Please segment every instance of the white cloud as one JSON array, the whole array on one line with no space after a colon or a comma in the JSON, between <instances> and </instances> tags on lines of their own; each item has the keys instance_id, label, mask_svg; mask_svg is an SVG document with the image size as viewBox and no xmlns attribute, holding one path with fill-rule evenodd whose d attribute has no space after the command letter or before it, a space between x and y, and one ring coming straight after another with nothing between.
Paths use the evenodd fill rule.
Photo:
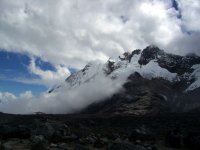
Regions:
<instances>
[{"instance_id":1,"label":"white cloud","mask_svg":"<svg viewBox=\"0 0 200 150\"><path fill-rule=\"evenodd\" d=\"M32 98L33 96L32 92L30 91L26 91L23 93L21 93L19 97L21 98L28 99Z\"/></svg>"},{"instance_id":2,"label":"white cloud","mask_svg":"<svg viewBox=\"0 0 200 150\"><path fill-rule=\"evenodd\" d=\"M0 104L5 104L13 101L16 100L17 97L13 94L8 92L0 92Z\"/></svg>"},{"instance_id":3,"label":"white cloud","mask_svg":"<svg viewBox=\"0 0 200 150\"><path fill-rule=\"evenodd\" d=\"M28 67L29 72L35 75L39 76L39 79L28 80L22 79L21 82L26 82L45 85L48 87L50 87L59 83L63 82L70 74L70 72L67 67L62 66L60 65L56 65L55 67L55 71L47 70L43 70L37 66L36 65L35 60L36 59L32 58Z\"/></svg>"},{"instance_id":4,"label":"white cloud","mask_svg":"<svg viewBox=\"0 0 200 150\"><path fill-rule=\"evenodd\" d=\"M183 24L186 29L190 31L196 31L200 32L200 22L199 18L200 14L200 1L198 0L177 0L179 5L180 10L182 15Z\"/></svg>"},{"instance_id":5,"label":"white cloud","mask_svg":"<svg viewBox=\"0 0 200 150\"><path fill-rule=\"evenodd\" d=\"M18 96L14 95L13 93L7 92L0 92L0 105L9 104L13 102L15 102L19 100L20 99L29 99L34 97L34 96L31 91L26 91L22 93Z\"/></svg>"},{"instance_id":6,"label":"white cloud","mask_svg":"<svg viewBox=\"0 0 200 150\"><path fill-rule=\"evenodd\" d=\"M19 97L15 97L14 101L11 101L7 103L1 104L0 105L0 111L6 113L23 114L39 112L50 113L71 113L80 110L85 107L94 102L100 101L101 100L112 95L114 93L121 87L121 82L115 82L111 79L106 77L107 76L102 75L97 78L91 82L85 83L74 89L65 88L61 89L57 92L50 93L42 93L38 96L33 96L31 92L29 91L22 93Z\"/></svg>"},{"instance_id":7,"label":"white cloud","mask_svg":"<svg viewBox=\"0 0 200 150\"><path fill-rule=\"evenodd\" d=\"M183 25L188 29L194 31L199 31L200 23L197 18L200 9L198 1L184 0L178 0L179 8L182 13L182 20L177 17L178 12L172 7L171 0L143 0L139 1L129 0L97 0L93 1L89 0L61 0L57 1L51 0L28 0L18 0L14 1L8 0L0 0L0 47L11 51L15 51L41 57L55 65L62 65L78 68L82 68L88 61L99 60L105 61L109 57L115 57L119 55L125 50L131 50L137 48L143 48L148 45L153 43L171 52L184 54L190 51L199 52L199 35L189 35L181 30Z\"/></svg>"}]
</instances>

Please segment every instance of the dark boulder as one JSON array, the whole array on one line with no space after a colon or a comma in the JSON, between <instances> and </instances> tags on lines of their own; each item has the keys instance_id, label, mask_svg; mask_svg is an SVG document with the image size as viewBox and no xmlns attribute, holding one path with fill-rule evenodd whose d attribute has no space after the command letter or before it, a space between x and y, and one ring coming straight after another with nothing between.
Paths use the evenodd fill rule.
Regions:
<instances>
[{"instance_id":1,"label":"dark boulder","mask_svg":"<svg viewBox=\"0 0 200 150\"><path fill-rule=\"evenodd\" d=\"M48 145L46 138L45 140L44 136L40 135L36 136L33 136L31 139L31 150L47 150L47 145L48 147L47 143Z\"/></svg>"}]
</instances>

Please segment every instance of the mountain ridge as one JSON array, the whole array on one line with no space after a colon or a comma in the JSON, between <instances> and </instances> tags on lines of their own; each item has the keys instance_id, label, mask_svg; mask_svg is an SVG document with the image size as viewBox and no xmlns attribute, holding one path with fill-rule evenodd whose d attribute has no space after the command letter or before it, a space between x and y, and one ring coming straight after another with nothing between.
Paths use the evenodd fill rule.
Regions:
<instances>
[{"instance_id":1,"label":"mountain ridge","mask_svg":"<svg viewBox=\"0 0 200 150\"><path fill-rule=\"evenodd\" d=\"M69 84L69 88L73 87L77 87L79 85L83 83L88 82L93 78L100 72L104 74L106 75L104 76L111 76L111 78L115 78L116 72L120 70L128 68L127 66L132 67L132 71L129 75L134 72L138 72L146 77L145 73L149 74L153 73L154 72L159 73L154 70L156 68L149 68L152 72L148 72L149 70L148 71L144 72L145 69L149 67L153 67L155 64L159 66L166 74L166 75L162 74L158 74L157 77L160 78L160 77L166 79L170 81L175 80L184 80L191 83L195 80L199 79L195 79L195 75L197 76L196 78L200 77L194 73L196 69L198 74L199 74L200 66L200 57L194 54L183 56L173 54L164 52L164 50L160 50L157 46L151 45L142 50L138 49L131 52L126 52L121 56L119 56L118 60L110 59L104 64L93 62L88 63L83 69L71 75L65 80L65 84ZM61 87L63 85L59 85L54 89L50 89L49 93L53 92L56 89ZM150 65L144 69L143 70L141 69L148 65ZM170 76L170 73L172 77L168 77ZM152 78L156 78L156 76L154 77Z\"/></svg>"},{"instance_id":2,"label":"mountain ridge","mask_svg":"<svg viewBox=\"0 0 200 150\"><path fill-rule=\"evenodd\" d=\"M171 54L164 51L153 45L151 45L142 50L137 49L131 52L126 52L117 59L109 59L105 64L97 63L98 62L88 64L81 70L68 77L63 84L48 92L51 93L55 93L62 89L67 90L75 90L87 83L93 84L97 80L100 78L106 79L110 79L114 82L121 84L121 88L117 89L111 96L107 97L99 98L100 100L93 102L88 106L80 111L81 113L96 114L102 114L106 113L111 114L123 114L146 115L155 115L166 112L188 112L200 106L199 96L200 90L200 57L194 54L183 56ZM99 86L98 84L93 86Z\"/></svg>"}]
</instances>

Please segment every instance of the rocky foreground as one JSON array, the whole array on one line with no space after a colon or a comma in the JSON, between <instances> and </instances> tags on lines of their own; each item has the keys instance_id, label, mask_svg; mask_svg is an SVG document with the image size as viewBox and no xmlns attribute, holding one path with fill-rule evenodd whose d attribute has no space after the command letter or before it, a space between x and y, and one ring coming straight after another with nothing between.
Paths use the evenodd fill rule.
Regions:
<instances>
[{"instance_id":1,"label":"rocky foreground","mask_svg":"<svg viewBox=\"0 0 200 150\"><path fill-rule=\"evenodd\" d=\"M89 115L85 114L67 115L48 115L44 114L28 115L18 115L0 114L0 137L1 135L0 144L1 150L96 150L162 150L176 150L180 149L189 150L199 150L200 146L200 114L196 113L189 113L185 114L164 114L157 116L146 116L122 115L124 116L116 115Z\"/></svg>"}]
</instances>

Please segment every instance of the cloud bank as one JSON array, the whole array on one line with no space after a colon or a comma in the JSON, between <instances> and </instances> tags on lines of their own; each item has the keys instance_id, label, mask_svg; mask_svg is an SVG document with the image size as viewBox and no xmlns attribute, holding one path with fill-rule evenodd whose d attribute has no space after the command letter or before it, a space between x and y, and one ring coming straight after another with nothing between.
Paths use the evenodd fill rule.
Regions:
<instances>
[{"instance_id":1,"label":"cloud bank","mask_svg":"<svg viewBox=\"0 0 200 150\"><path fill-rule=\"evenodd\" d=\"M74 89L65 88L61 88L58 92L48 93L42 93L41 95L37 96L33 96L31 92L29 91L26 92L21 94L18 97L10 93L1 93L5 96L2 96L0 92L0 98L4 99L4 103L0 103L0 111L5 113L22 114L30 114L38 112L48 113L52 114L67 113L72 113L80 110L84 108L90 104L101 100L110 96L120 89L122 84L122 80L118 80L121 82L116 82L109 78L104 76L100 76L91 82L89 82L82 84L78 87ZM9 98L9 101L6 100Z\"/></svg>"},{"instance_id":2,"label":"cloud bank","mask_svg":"<svg viewBox=\"0 0 200 150\"><path fill-rule=\"evenodd\" d=\"M0 47L8 51L13 51L21 53L27 53L30 55L39 57L50 62L56 66L62 64L71 67L80 69L89 61L98 60L105 61L109 57L116 57L124 51L129 51L138 48L143 48L150 44L155 44L162 48L174 53L183 54L190 52L195 52L199 54L200 42L200 22L198 18L200 14L200 2L189 0L177 0L177 10L173 5L172 0L143 0L139 1L133 0L97 0L93 1L89 0L61 0L57 1L51 0L22 0L18 1L4 0L0 0Z\"/></svg>"}]
</instances>

